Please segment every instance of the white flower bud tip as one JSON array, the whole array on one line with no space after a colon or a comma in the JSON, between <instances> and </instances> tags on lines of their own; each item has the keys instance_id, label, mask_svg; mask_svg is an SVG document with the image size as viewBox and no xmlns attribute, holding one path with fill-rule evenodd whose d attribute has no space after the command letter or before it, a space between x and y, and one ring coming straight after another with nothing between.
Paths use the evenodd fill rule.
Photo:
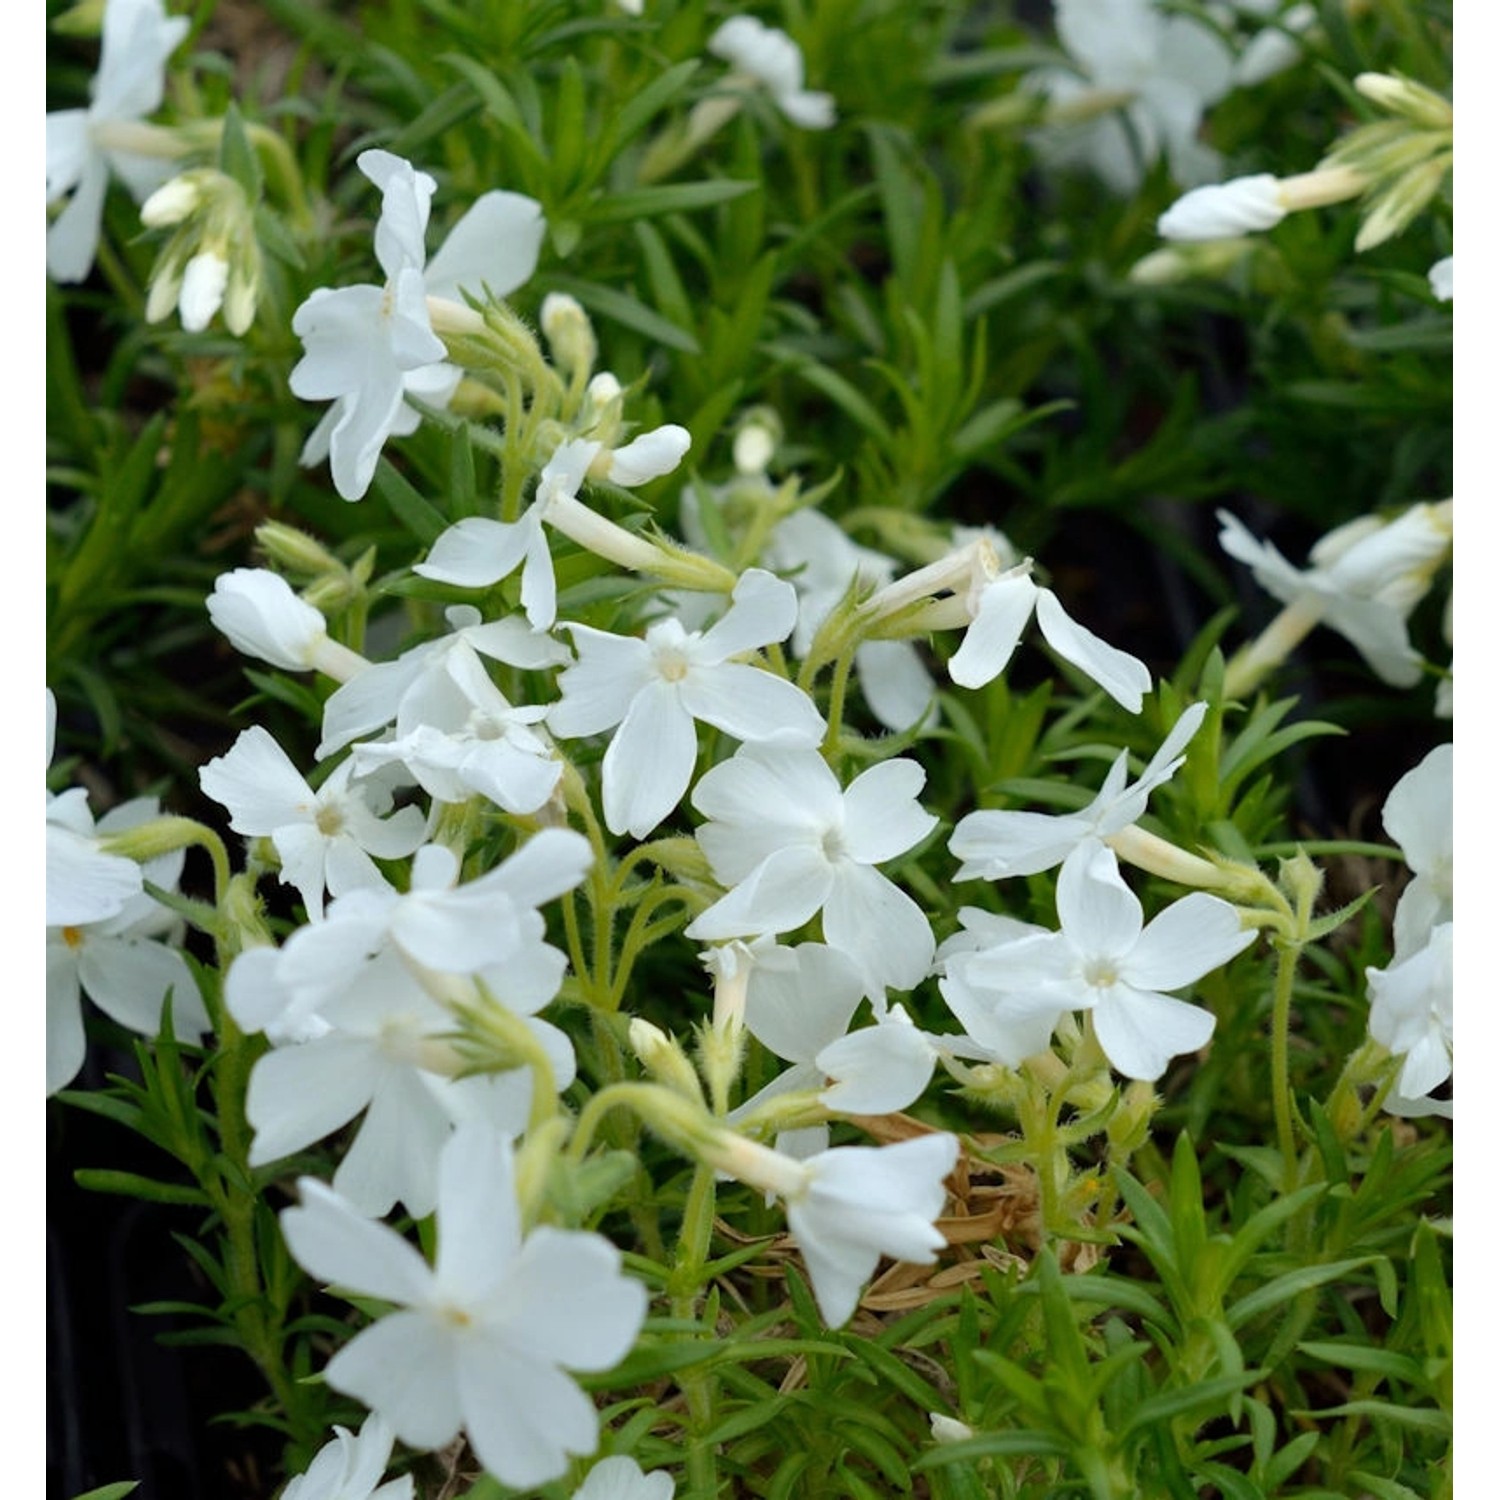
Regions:
<instances>
[{"instance_id":1,"label":"white flower bud tip","mask_svg":"<svg viewBox=\"0 0 1500 1500\"><path fill-rule=\"evenodd\" d=\"M1214 240L1272 228L1285 216L1286 209L1280 197L1278 180L1270 173L1234 179L1230 182L1193 189L1171 206L1158 220L1158 232L1167 239L1193 241Z\"/></svg>"},{"instance_id":2,"label":"white flower bud tip","mask_svg":"<svg viewBox=\"0 0 1500 1500\"><path fill-rule=\"evenodd\" d=\"M222 304L229 273L228 263L214 251L205 251L193 256L185 268L179 306L183 328L191 332L204 330Z\"/></svg>"},{"instance_id":3,"label":"white flower bud tip","mask_svg":"<svg viewBox=\"0 0 1500 1500\"><path fill-rule=\"evenodd\" d=\"M141 221L147 228L168 227L182 222L198 207L202 196L197 185L186 176L179 176L170 180L150 195L141 208Z\"/></svg>"}]
</instances>

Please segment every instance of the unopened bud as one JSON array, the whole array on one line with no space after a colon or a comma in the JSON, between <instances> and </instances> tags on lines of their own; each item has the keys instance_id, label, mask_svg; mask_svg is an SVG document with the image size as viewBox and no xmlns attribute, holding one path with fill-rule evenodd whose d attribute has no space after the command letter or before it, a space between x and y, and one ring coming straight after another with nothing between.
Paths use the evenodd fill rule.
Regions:
<instances>
[{"instance_id":1,"label":"unopened bud","mask_svg":"<svg viewBox=\"0 0 1500 1500\"><path fill-rule=\"evenodd\" d=\"M1453 106L1446 98L1403 76L1364 72L1354 78L1354 86L1361 95L1385 109L1426 128L1451 131L1454 121Z\"/></svg>"},{"instance_id":2,"label":"unopened bud","mask_svg":"<svg viewBox=\"0 0 1500 1500\"><path fill-rule=\"evenodd\" d=\"M189 260L184 271L181 293L178 302L183 328L191 333L204 330L221 306L229 274L228 262L215 252L209 250L198 253Z\"/></svg>"},{"instance_id":3,"label":"unopened bud","mask_svg":"<svg viewBox=\"0 0 1500 1500\"><path fill-rule=\"evenodd\" d=\"M162 228L178 224L191 215L203 201L203 194L194 174L188 173L174 177L150 195L141 207L140 214L142 222L148 228Z\"/></svg>"},{"instance_id":4,"label":"unopened bud","mask_svg":"<svg viewBox=\"0 0 1500 1500\"><path fill-rule=\"evenodd\" d=\"M592 370L597 354L597 340L587 312L575 298L563 293L550 293L544 298L540 313L540 325L548 341L554 361L570 376L585 376Z\"/></svg>"},{"instance_id":5,"label":"unopened bud","mask_svg":"<svg viewBox=\"0 0 1500 1500\"><path fill-rule=\"evenodd\" d=\"M1188 241L1209 241L1272 228L1285 217L1287 209L1281 198L1279 182L1271 173L1236 178L1226 183L1195 188L1176 201L1158 220L1158 232L1168 239Z\"/></svg>"},{"instance_id":6,"label":"unopened bud","mask_svg":"<svg viewBox=\"0 0 1500 1500\"><path fill-rule=\"evenodd\" d=\"M1372 248L1399 234L1432 199L1447 178L1452 166L1451 153L1443 153L1408 169L1395 182L1376 197L1366 216L1356 237L1354 249L1359 252Z\"/></svg>"},{"instance_id":7,"label":"unopened bud","mask_svg":"<svg viewBox=\"0 0 1500 1500\"><path fill-rule=\"evenodd\" d=\"M975 1436L974 1429L964 1422L939 1413L930 1413L929 1417L933 1441L940 1445L946 1445L966 1441Z\"/></svg>"}]
</instances>

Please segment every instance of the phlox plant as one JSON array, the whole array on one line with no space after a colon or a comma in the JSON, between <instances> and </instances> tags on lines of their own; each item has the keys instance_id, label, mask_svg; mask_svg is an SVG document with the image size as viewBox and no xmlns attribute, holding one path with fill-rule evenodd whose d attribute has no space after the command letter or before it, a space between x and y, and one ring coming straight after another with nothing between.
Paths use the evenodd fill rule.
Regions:
<instances>
[{"instance_id":1,"label":"phlox plant","mask_svg":"<svg viewBox=\"0 0 1500 1500\"><path fill-rule=\"evenodd\" d=\"M143 1444L110 1446L111 1413L86 1422L71 1328L89 1317L71 1215L133 1200L158 1269L146 1295L112 1278L184 1391L173 1439L202 1494L318 1500L715 1500L913 1496L1437 1496L1452 1493L1453 790L1451 12L1436 0L1062 0L1040 5L878 0L519 0L495 4L110 0L48 12L47 1111L58 1167L56 1495L178 1494ZM129 1381L118 1420L138 1432L163 1420Z\"/></svg>"}]
</instances>

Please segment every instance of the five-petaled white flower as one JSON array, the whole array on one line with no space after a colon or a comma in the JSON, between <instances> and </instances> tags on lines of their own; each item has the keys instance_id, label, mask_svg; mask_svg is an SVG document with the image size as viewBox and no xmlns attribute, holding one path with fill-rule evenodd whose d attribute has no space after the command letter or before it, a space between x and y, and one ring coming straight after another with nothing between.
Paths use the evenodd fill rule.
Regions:
<instances>
[{"instance_id":1,"label":"five-petaled white flower","mask_svg":"<svg viewBox=\"0 0 1500 1500\"><path fill-rule=\"evenodd\" d=\"M862 970L869 995L880 997L885 987L911 989L925 976L936 945L927 919L915 902L875 868L917 845L938 823L916 800L926 773L916 762L898 757L867 768L845 790L818 751L749 744L705 774L692 792L692 805L709 819L696 833L716 877L729 892L685 929L690 938L710 940L793 931L821 911L824 941L848 954Z\"/></svg>"},{"instance_id":2,"label":"five-petaled white flower","mask_svg":"<svg viewBox=\"0 0 1500 1500\"><path fill-rule=\"evenodd\" d=\"M307 440L300 461L310 466L329 456L335 488L344 499L357 500L367 491L386 438L415 431L420 414L403 400L408 393L438 406L447 403L461 375L444 361L446 348L432 327L428 297L453 301L463 292L504 296L523 283L534 270L545 227L539 204L521 194L493 191L482 195L455 226L443 246L428 264L424 241L435 180L393 153L368 149L356 159L360 171L383 192L382 211L375 233L375 255L386 277L386 284L315 290L294 314L292 325L307 351L290 375L290 387L300 398L334 403Z\"/></svg>"},{"instance_id":3,"label":"five-petaled white flower","mask_svg":"<svg viewBox=\"0 0 1500 1500\"><path fill-rule=\"evenodd\" d=\"M726 1134L710 1156L716 1166L737 1179L782 1198L790 1230L802 1252L819 1309L830 1327L840 1327L852 1316L864 1287L882 1255L910 1263L931 1264L947 1241L935 1224L946 1199L944 1180L957 1162L958 1140L948 1133L933 1133L885 1147L835 1147L801 1162L742 1137Z\"/></svg>"},{"instance_id":4,"label":"five-petaled white flower","mask_svg":"<svg viewBox=\"0 0 1500 1500\"><path fill-rule=\"evenodd\" d=\"M398 1309L360 1332L336 1353L325 1371L329 1384L377 1410L403 1442L423 1449L440 1448L464 1429L483 1467L507 1485L526 1490L563 1475L570 1455L590 1454L598 1443L599 1417L593 1404L565 1372L608 1370L631 1349L646 1312L646 1289L621 1273L619 1251L600 1235L540 1226L523 1235L511 1142L486 1126L460 1126L442 1151L437 1186L438 1247L435 1267L394 1230L365 1218L321 1182L300 1178L301 1205L284 1211L280 1223L294 1258L314 1276L351 1291L397 1304Z\"/></svg>"},{"instance_id":5,"label":"five-petaled white flower","mask_svg":"<svg viewBox=\"0 0 1500 1500\"><path fill-rule=\"evenodd\" d=\"M1106 847L1082 845L1064 862L1056 889L1060 932L1016 940L969 955L961 965L968 992L960 999L983 1002L986 990L1002 1000L977 1027L948 987L943 992L976 1041L989 1046L1012 1066L1035 1051L1042 1018L1049 1032L1062 1011L1092 1011L1097 1039L1115 1069L1127 1077L1149 1081L1160 1077L1171 1057L1205 1046L1215 1026L1214 1014L1163 993L1188 986L1236 955L1254 939L1255 932L1244 930L1233 905L1199 891L1173 903L1144 926L1141 904L1121 879L1114 853Z\"/></svg>"},{"instance_id":6,"label":"five-petaled white flower","mask_svg":"<svg viewBox=\"0 0 1500 1500\"><path fill-rule=\"evenodd\" d=\"M1081 160L1092 166L1113 190L1125 196L1139 189L1145 169L1165 154L1175 180L1196 184L1213 174L1218 156L1197 139L1204 110L1229 92L1234 57L1215 31L1188 16L1171 14L1153 0L1056 0L1057 34L1077 72L1052 67L1028 75L1025 86L1047 94L1055 114L1076 110L1084 121L1045 132L1039 144L1059 162ZM1113 102L1119 112L1100 113Z\"/></svg>"},{"instance_id":7,"label":"five-petaled white flower","mask_svg":"<svg viewBox=\"0 0 1500 1500\"><path fill-rule=\"evenodd\" d=\"M1310 567L1299 571L1272 545L1256 539L1234 515L1220 510L1220 544L1228 554L1249 566L1257 582L1287 607L1287 635L1297 639L1319 622L1345 636L1382 680L1394 687L1413 687L1422 675L1422 657L1410 644L1406 619L1427 592L1439 567L1450 556L1453 542L1452 502L1414 504L1393 520L1367 515L1327 533L1309 552Z\"/></svg>"},{"instance_id":8,"label":"five-petaled white flower","mask_svg":"<svg viewBox=\"0 0 1500 1500\"><path fill-rule=\"evenodd\" d=\"M1150 792L1173 776L1185 758L1184 751L1203 720L1208 704L1199 702L1184 711L1137 781L1128 783L1128 753L1122 750L1112 765L1098 794L1088 806L1074 813L1045 814L1020 810L981 810L962 817L949 843L950 851L963 861L955 879L994 879L1038 873L1059 864L1083 842L1100 842L1136 823L1144 812Z\"/></svg>"},{"instance_id":9,"label":"five-petaled white flower","mask_svg":"<svg viewBox=\"0 0 1500 1500\"><path fill-rule=\"evenodd\" d=\"M796 597L791 585L764 571L751 568L739 579L728 612L705 632L689 631L674 617L649 625L643 639L619 636L581 625L569 625L579 659L559 676L562 699L549 710L548 726L559 738L577 738L618 726L602 761L604 819L611 831L642 839L675 808L688 788L697 756L696 719L743 741L797 748L815 747L827 726L810 697L789 681L737 659L789 635L796 617Z\"/></svg>"},{"instance_id":10,"label":"five-petaled white flower","mask_svg":"<svg viewBox=\"0 0 1500 1500\"><path fill-rule=\"evenodd\" d=\"M559 444L540 472L533 501L514 523L482 517L466 517L445 530L435 541L426 561L413 568L421 576L467 588L490 587L521 567L520 601L530 623L536 631L550 630L556 619L556 579L544 520L585 545L610 557L611 543L622 539L650 554L650 547L598 517L576 498L586 478L597 477L630 488L673 471L688 450L689 436L684 429L671 423L642 434L619 449L607 449L599 439L572 437ZM635 564L627 557L614 557L628 567Z\"/></svg>"},{"instance_id":11,"label":"five-petaled white flower","mask_svg":"<svg viewBox=\"0 0 1500 1500\"><path fill-rule=\"evenodd\" d=\"M47 271L58 283L82 282L92 265L100 233L106 191L111 170L123 179L137 199L144 199L174 171L170 158L140 152L133 128L162 104L165 62L189 30L189 17L168 17L160 0L107 0L103 13L101 54L88 108L48 112L46 120L47 205L72 196L47 232Z\"/></svg>"},{"instance_id":12,"label":"five-petaled white flower","mask_svg":"<svg viewBox=\"0 0 1500 1500\"><path fill-rule=\"evenodd\" d=\"M402 808L388 817L390 794L370 782L352 783L353 761L342 763L314 792L273 737L259 725L243 732L226 753L200 767L199 778L204 793L230 810L230 826L241 835L269 837L281 859L281 879L298 890L312 920L321 920L325 893L335 897L361 886L382 886L387 883L371 858L394 859L411 854L423 840L427 820L417 807Z\"/></svg>"}]
</instances>

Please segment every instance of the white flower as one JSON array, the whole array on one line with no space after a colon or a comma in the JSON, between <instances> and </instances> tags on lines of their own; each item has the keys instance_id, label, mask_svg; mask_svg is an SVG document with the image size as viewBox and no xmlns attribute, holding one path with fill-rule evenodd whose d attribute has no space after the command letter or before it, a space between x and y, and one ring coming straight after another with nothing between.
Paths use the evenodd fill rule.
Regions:
<instances>
[{"instance_id":1,"label":"white flower","mask_svg":"<svg viewBox=\"0 0 1500 1500\"><path fill-rule=\"evenodd\" d=\"M591 1469L583 1485L573 1493L572 1500L671 1500L675 1489L670 1474L659 1470L646 1475L634 1459L623 1455L618 1455L601 1460Z\"/></svg>"},{"instance_id":2,"label":"white flower","mask_svg":"<svg viewBox=\"0 0 1500 1500\"><path fill-rule=\"evenodd\" d=\"M1280 223L1288 211L1281 199L1279 180L1273 174L1259 174L1194 188L1176 201L1158 219L1157 232L1166 238L1181 241L1206 241L1269 229Z\"/></svg>"},{"instance_id":3,"label":"white flower","mask_svg":"<svg viewBox=\"0 0 1500 1500\"><path fill-rule=\"evenodd\" d=\"M70 1083L84 1062L86 1046L80 997L85 994L117 1023L144 1036L155 1037L161 1029L164 999L171 991L174 1036L196 1041L212 1027L193 976L179 949L159 940L179 927L177 916L143 892L128 898L114 915L100 920L48 926L46 962L47 1050L47 1095ZM121 804L98 821L99 833L121 832L161 815L156 799L144 798ZM180 850L150 860L136 875L168 890L176 885L185 859Z\"/></svg>"},{"instance_id":4,"label":"white flower","mask_svg":"<svg viewBox=\"0 0 1500 1500\"><path fill-rule=\"evenodd\" d=\"M883 1255L903 1262L931 1264L947 1241L935 1224L947 1197L943 1179L952 1171L958 1156L958 1140L948 1133L934 1133L886 1147L835 1147L800 1163L742 1137L726 1136L714 1162L726 1173L784 1199L789 1228L803 1254L818 1306L829 1327L841 1327L852 1316L863 1288Z\"/></svg>"},{"instance_id":5,"label":"white flower","mask_svg":"<svg viewBox=\"0 0 1500 1500\"><path fill-rule=\"evenodd\" d=\"M926 774L915 762L897 757L869 767L844 789L817 751L750 745L710 770L693 789L692 805L710 820L696 834L719 882L732 889L685 930L690 938L707 940L792 931L821 911L824 940L849 955L863 970L869 995L879 995L885 986L910 990L925 976L935 943L923 911L875 867L912 849L938 822L916 802Z\"/></svg>"},{"instance_id":6,"label":"white flower","mask_svg":"<svg viewBox=\"0 0 1500 1500\"><path fill-rule=\"evenodd\" d=\"M521 603L531 626L538 631L549 630L557 618L555 573L543 522L554 524L581 544L627 566L638 566L637 556L612 556L615 541L641 550L649 562L655 549L606 522L576 500L584 480L593 476L630 487L673 470L688 450L687 430L668 424L612 451L595 439L571 438L559 444L541 471L532 503L514 523L470 516L452 525L436 539L426 561L413 568L421 576L467 588L490 587L521 566Z\"/></svg>"},{"instance_id":7,"label":"white flower","mask_svg":"<svg viewBox=\"0 0 1500 1500\"><path fill-rule=\"evenodd\" d=\"M1310 568L1296 570L1273 545L1259 541L1231 513L1220 511L1220 544L1229 555L1249 566L1257 582L1285 605L1295 607L1307 627L1322 622L1349 640L1377 675L1393 687L1412 687L1421 679L1422 659L1409 642L1406 621L1452 550L1452 502L1417 504L1389 522L1374 516L1363 517L1326 534L1309 552Z\"/></svg>"},{"instance_id":8,"label":"white flower","mask_svg":"<svg viewBox=\"0 0 1500 1500\"><path fill-rule=\"evenodd\" d=\"M1172 1056L1201 1049L1215 1029L1213 1014L1163 993L1190 985L1237 954L1254 939L1254 932L1242 930L1237 910L1220 899L1198 891L1170 905L1144 927L1141 905L1122 880L1112 850L1084 845L1064 862L1057 886L1058 933L1016 941L968 956L962 965L966 977L1005 996L1004 1014L994 1018L1006 1027L1012 1055L1027 1056L1041 1048L1012 1040L1029 1019L1049 1018L1052 1025L1061 1011L1092 1011L1098 1041L1115 1069L1127 1077L1150 1081L1159 1078ZM970 1034L983 1044L987 1039L970 1025ZM948 961L950 981L958 961Z\"/></svg>"},{"instance_id":9,"label":"white flower","mask_svg":"<svg viewBox=\"0 0 1500 1500\"><path fill-rule=\"evenodd\" d=\"M1151 673L1139 659L1111 645L1072 620L1051 590L1037 586L1029 577L1030 561L1003 570L994 548L982 541L972 544L973 575L964 604L970 621L960 646L948 662L949 676L958 685L976 689L995 679L1006 667L1023 631L1033 614L1045 640L1057 653L1087 675L1127 710L1137 714L1151 685Z\"/></svg>"},{"instance_id":10,"label":"white flower","mask_svg":"<svg viewBox=\"0 0 1500 1500\"><path fill-rule=\"evenodd\" d=\"M1077 813L1055 814L1002 810L981 810L962 817L949 843L950 852L964 861L955 878L961 880L978 878L993 879L1038 873L1056 866L1083 842L1101 841L1135 824L1144 813L1150 793L1173 775L1185 759L1185 750L1207 713L1207 704L1199 702L1184 711L1137 781L1128 783L1128 753L1121 750L1093 801Z\"/></svg>"},{"instance_id":11,"label":"white flower","mask_svg":"<svg viewBox=\"0 0 1500 1500\"><path fill-rule=\"evenodd\" d=\"M548 711L548 727L561 738L576 738L620 726L606 751L602 767L603 808L609 830L642 839L676 807L690 783L697 754L696 720L701 720L742 741L800 748L816 747L827 727L812 700L789 680L735 659L788 636L796 617L793 587L761 569L750 569L739 579L729 611L706 632L687 631L675 617L648 626L644 639L617 636L581 625L569 625L579 659L558 678L563 698Z\"/></svg>"},{"instance_id":12,"label":"white flower","mask_svg":"<svg viewBox=\"0 0 1500 1500\"><path fill-rule=\"evenodd\" d=\"M804 61L800 48L784 31L769 27L753 16L739 15L723 22L710 37L707 50L766 86L783 114L795 124L808 129L826 129L835 124L835 101L831 94L804 89Z\"/></svg>"},{"instance_id":13,"label":"white flower","mask_svg":"<svg viewBox=\"0 0 1500 1500\"><path fill-rule=\"evenodd\" d=\"M447 724L453 688L473 689L483 671L475 653L527 670L544 669L568 661L568 650L545 634L532 631L517 616L484 623L474 606L454 605L444 611L451 633L414 646L394 661L372 664L333 693L324 707L323 738L316 752L323 759L360 737L375 733L395 721L398 737L408 737L423 724ZM489 698L475 707L494 708Z\"/></svg>"},{"instance_id":14,"label":"white flower","mask_svg":"<svg viewBox=\"0 0 1500 1500\"><path fill-rule=\"evenodd\" d=\"M400 1439L417 1448L441 1448L463 1429L483 1466L506 1485L527 1490L564 1474L569 1455L588 1454L597 1446L599 1419L593 1403L564 1372L608 1370L631 1349L646 1312L645 1288L621 1273L619 1252L600 1235L542 1226L522 1235L510 1141L481 1125L456 1130L441 1156L437 1194L438 1250L434 1268L405 1240L382 1224L368 1221L317 1180L300 1179L301 1204L281 1214L283 1232L293 1255L312 1275L358 1293L397 1304L398 1309L359 1333L334 1356L325 1371L329 1384L379 1412Z\"/></svg>"},{"instance_id":15,"label":"white flower","mask_svg":"<svg viewBox=\"0 0 1500 1500\"><path fill-rule=\"evenodd\" d=\"M231 827L241 835L270 837L281 860L281 879L299 891L311 919L321 919L325 891L336 897L360 886L384 886L386 882L371 858L394 859L411 854L423 840L426 820L419 810L409 806L382 820L391 801L367 784L351 785L352 762L338 766L315 793L273 737L258 725L243 732L229 751L200 767L199 778L204 793L229 809Z\"/></svg>"},{"instance_id":16,"label":"white flower","mask_svg":"<svg viewBox=\"0 0 1500 1500\"><path fill-rule=\"evenodd\" d=\"M100 232L106 189L111 171L123 178L136 197L142 200L172 172L170 161L130 149L129 127L155 111L163 101L165 61L188 32L189 17L167 17L160 0L108 0L104 7L99 69L91 85L91 103L87 108L48 112L46 120L47 205L72 195L59 216L48 228L46 255L48 274L60 283L82 282L92 266Z\"/></svg>"},{"instance_id":17,"label":"white flower","mask_svg":"<svg viewBox=\"0 0 1500 1500\"><path fill-rule=\"evenodd\" d=\"M407 392L438 406L447 403L461 373L443 362L447 349L432 327L427 298L451 300L464 291L505 296L533 272L545 227L538 203L519 194L495 192L482 195L455 227L429 266L424 241L435 180L391 152L361 152L356 165L383 192L382 211L375 233L375 255L387 279L384 285L315 290L294 314L292 326L307 350L289 377L295 395L334 403L309 437L300 460L310 466L328 455L336 490L346 499L357 500L367 491L386 437L414 432L420 415L403 401Z\"/></svg>"},{"instance_id":18,"label":"white flower","mask_svg":"<svg viewBox=\"0 0 1500 1500\"><path fill-rule=\"evenodd\" d=\"M1056 0L1057 35L1078 73L1049 68L1027 76L1026 85L1048 95L1054 114L1074 111L1094 117L1044 133L1040 143L1046 153L1061 161L1085 160L1115 192L1125 196L1139 189L1145 169L1165 153L1175 180L1193 184L1211 175L1218 157L1197 139L1203 112L1229 90L1234 58L1216 33L1185 15L1167 14L1151 0ZM1120 103L1119 115L1095 113L1111 102Z\"/></svg>"},{"instance_id":19,"label":"white flower","mask_svg":"<svg viewBox=\"0 0 1500 1500\"><path fill-rule=\"evenodd\" d=\"M1369 1027L1372 1036L1404 1061L1393 1092L1400 1100L1419 1100L1452 1074L1453 925L1450 919L1434 928L1425 946L1383 970L1366 968L1366 977L1371 1000Z\"/></svg>"},{"instance_id":20,"label":"white flower","mask_svg":"<svg viewBox=\"0 0 1500 1500\"><path fill-rule=\"evenodd\" d=\"M218 576L206 607L213 623L238 651L289 671L318 670L343 682L369 666L365 659L344 646L329 639L325 619L318 610L296 595L284 578L266 569L239 568Z\"/></svg>"},{"instance_id":21,"label":"white flower","mask_svg":"<svg viewBox=\"0 0 1500 1500\"><path fill-rule=\"evenodd\" d=\"M414 1500L414 1482L410 1474L380 1485L395 1439L386 1421L376 1412L365 1420L357 1437L341 1426L334 1426L335 1440L322 1448L304 1473L294 1477L282 1492L279 1500Z\"/></svg>"},{"instance_id":22,"label":"white flower","mask_svg":"<svg viewBox=\"0 0 1500 1500\"><path fill-rule=\"evenodd\" d=\"M1434 263L1427 273L1433 296L1441 301L1448 302L1453 300L1453 257L1450 255Z\"/></svg>"},{"instance_id":23,"label":"white flower","mask_svg":"<svg viewBox=\"0 0 1500 1500\"><path fill-rule=\"evenodd\" d=\"M536 908L579 884L593 859L586 838L570 829L543 829L504 861L476 879L459 886L459 858L444 845L428 844L415 851L409 891L399 894L388 887L354 889L331 904L323 922L297 930L281 952L277 971L281 984L291 991L296 1013L316 1014L364 982L373 964L392 949L419 977L432 974L482 977L510 1009L529 1015L553 997L561 977L562 956L542 941L545 925ZM228 987L233 991L241 956L232 972Z\"/></svg>"},{"instance_id":24,"label":"white flower","mask_svg":"<svg viewBox=\"0 0 1500 1500\"><path fill-rule=\"evenodd\" d=\"M447 650L430 654L420 674L403 693L397 711L396 737L388 742L356 745L351 759L359 775L391 766L403 767L429 795L442 802L461 803L478 793L510 813L533 814L550 799L562 776L562 763L553 756L550 739L536 727L547 713L543 706L513 707L494 685L475 650L460 631L448 638L452 644Z\"/></svg>"},{"instance_id":25,"label":"white flower","mask_svg":"<svg viewBox=\"0 0 1500 1500\"><path fill-rule=\"evenodd\" d=\"M1453 919L1453 747L1451 743L1436 747L1396 783L1382 808L1382 821L1388 835L1397 842L1414 876L1398 900L1394 921L1395 962L1401 962L1426 945L1434 928Z\"/></svg>"},{"instance_id":26,"label":"white flower","mask_svg":"<svg viewBox=\"0 0 1500 1500\"><path fill-rule=\"evenodd\" d=\"M49 928L98 922L117 916L143 888L141 868L131 859L103 852L98 846L94 821L84 788L75 787L55 796L49 789L46 799L46 922ZM56 700L50 688L46 694L48 765L52 760L55 746Z\"/></svg>"}]
</instances>

